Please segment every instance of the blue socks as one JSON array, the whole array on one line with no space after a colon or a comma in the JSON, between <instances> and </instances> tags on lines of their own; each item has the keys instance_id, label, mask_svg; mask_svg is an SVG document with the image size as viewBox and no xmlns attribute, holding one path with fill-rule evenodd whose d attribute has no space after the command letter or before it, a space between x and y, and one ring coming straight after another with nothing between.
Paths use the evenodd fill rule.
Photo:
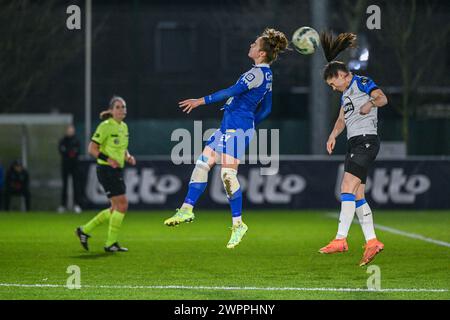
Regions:
<instances>
[{"instance_id":1,"label":"blue socks","mask_svg":"<svg viewBox=\"0 0 450 320\"><path fill-rule=\"evenodd\" d=\"M232 215L232 217L237 217L241 216L242 212L242 193L240 187L236 192L232 194L232 195L229 199L230 206Z\"/></svg>"},{"instance_id":2,"label":"blue socks","mask_svg":"<svg viewBox=\"0 0 450 320\"><path fill-rule=\"evenodd\" d=\"M366 198L362 198L364 199L356 200L356 208L358 208L365 204L366 203L367 203L365 199Z\"/></svg>"},{"instance_id":3,"label":"blue socks","mask_svg":"<svg viewBox=\"0 0 450 320\"><path fill-rule=\"evenodd\" d=\"M207 182L190 182L189 187L187 195L184 201L184 203L194 206L203 192L204 192L207 186Z\"/></svg>"}]
</instances>

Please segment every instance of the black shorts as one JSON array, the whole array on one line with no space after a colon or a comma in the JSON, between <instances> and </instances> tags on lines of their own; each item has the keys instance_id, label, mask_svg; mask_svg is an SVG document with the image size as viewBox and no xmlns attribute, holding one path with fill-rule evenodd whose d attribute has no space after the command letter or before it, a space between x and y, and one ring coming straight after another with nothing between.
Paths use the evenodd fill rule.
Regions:
<instances>
[{"instance_id":1,"label":"black shorts","mask_svg":"<svg viewBox=\"0 0 450 320\"><path fill-rule=\"evenodd\" d=\"M348 140L344 171L352 174L357 177L361 179L361 183L364 184L366 183L367 175L368 171L372 165L379 151L380 145L379 139L377 135L360 135L351 138Z\"/></svg>"},{"instance_id":2,"label":"black shorts","mask_svg":"<svg viewBox=\"0 0 450 320\"><path fill-rule=\"evenodd\" d=\"M126 186L124 182L123 172L123 168L113 168L107 165L97 165L97 177L100 183L104 189L107 196L109 198L116 196L122 195L126 193Z\"/></svg>"}]
</instances>

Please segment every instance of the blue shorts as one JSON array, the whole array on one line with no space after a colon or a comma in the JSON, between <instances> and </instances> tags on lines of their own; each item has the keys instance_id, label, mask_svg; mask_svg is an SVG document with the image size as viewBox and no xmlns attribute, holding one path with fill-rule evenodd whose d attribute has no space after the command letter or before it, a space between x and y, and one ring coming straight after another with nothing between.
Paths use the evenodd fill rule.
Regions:
<instances>
[{"instance_id":1,"label":"blue shorts","mask_svg":"<svg viewBox=\"0 0 450 320\"><path fill-rule=\"evenodd\" d=\"M245 151L254 135L255 131L253 119L249 118L239 117L238 116L226 111L223 118L220 129L216 130L212 136L207 141L206 145L218 153L224 153L231 156L236 159L241 159L245 153Z\"/></svg>"}]
</instances>

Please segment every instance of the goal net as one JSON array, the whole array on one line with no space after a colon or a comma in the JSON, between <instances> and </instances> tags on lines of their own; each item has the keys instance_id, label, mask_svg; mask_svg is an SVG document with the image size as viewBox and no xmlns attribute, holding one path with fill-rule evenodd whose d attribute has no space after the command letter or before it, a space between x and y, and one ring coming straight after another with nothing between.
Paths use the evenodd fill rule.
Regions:
<instances>
[{"instance_id":1,"label":"goal net","mask_svg":"<svg viewBox=\"0 0 450 320\"><path fill-rule=\"evenodd\" d=\"M58 150L58 142L64 135L67 125L72 124L72 115L66 114L10 114L6 115L0 115L0 163L3 167L5 175L13 160L20 160L29 173L30 178L31 210L55 210L60 203L62 182L61 175L61 159ZM21 209L21 202L13 198L11 205L11 210L17 210Z\"/></svg>"}]
</instances>

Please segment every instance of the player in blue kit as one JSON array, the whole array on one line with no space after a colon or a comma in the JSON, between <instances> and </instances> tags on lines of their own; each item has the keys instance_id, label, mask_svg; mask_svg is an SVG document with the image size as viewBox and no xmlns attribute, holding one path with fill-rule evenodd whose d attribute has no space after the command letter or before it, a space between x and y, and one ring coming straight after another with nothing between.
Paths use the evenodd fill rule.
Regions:
<instances>
[{"instance_id":1,"label":"player in blue kit","mask_svg":"<svg viewBox=\"0 0 450 320\"><path fill-rule=\"evenodd\" d=\"M190 113L194 109L205 104L210 104L228 99L223 107L224 111L223 119L220 128L210 137L201 155L197 160L190 180L188 192L183 204L176 214L164 222L168 226L175 226L184 222L192 222L194 218L193 208L201 195L206 188L209 170L217 163L221 163L221 176L231 209L233 225L231 237L226 248L233 248L239 244L248 229L247 225L242 221L242 194L237 176L238 166L243 155L255 132L255 126L265 119L271 111L272 99L272 73L270 64L276 60L279 53L284 51L288 45L288 40L282 32L267 28L251 45L247 56L255 62L253 68L241 75L236 83L232 86L201 98L184 100L179 103L184 112Z\"/></svg>"}]
</instances>

